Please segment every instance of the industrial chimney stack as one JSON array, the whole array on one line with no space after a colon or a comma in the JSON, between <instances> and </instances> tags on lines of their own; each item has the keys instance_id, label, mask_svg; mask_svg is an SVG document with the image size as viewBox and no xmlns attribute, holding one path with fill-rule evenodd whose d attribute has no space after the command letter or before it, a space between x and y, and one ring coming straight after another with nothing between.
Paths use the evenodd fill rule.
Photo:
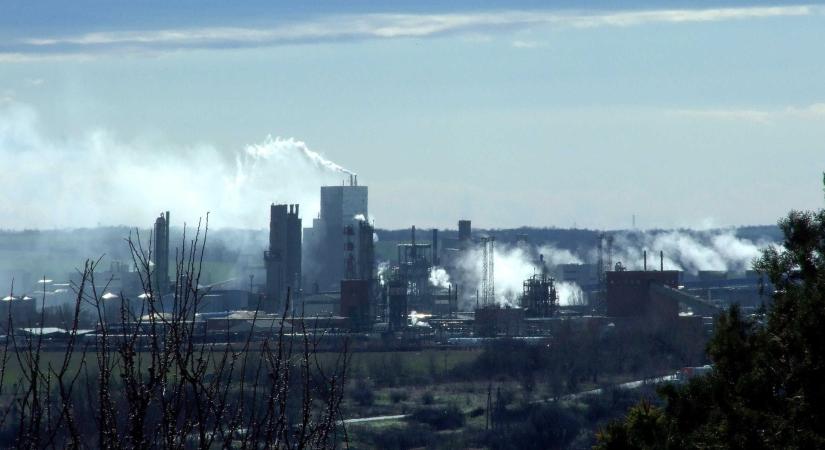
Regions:
<instances>
[{"instance_id":1,"label":"industrial chimney stack","mask_svg":"<svg viewBox=\"0 0 825 450\"><path fill-rule=\"evenodd\" d=\"M153 279L154 283L153 290L161 296L169 291L170 284L169 269L169 230L170 214L167 210L165 213L161 213L155 222L154 229L154 245L152 258L155 264L153 272Z\"/></svg>"}]
</instances>

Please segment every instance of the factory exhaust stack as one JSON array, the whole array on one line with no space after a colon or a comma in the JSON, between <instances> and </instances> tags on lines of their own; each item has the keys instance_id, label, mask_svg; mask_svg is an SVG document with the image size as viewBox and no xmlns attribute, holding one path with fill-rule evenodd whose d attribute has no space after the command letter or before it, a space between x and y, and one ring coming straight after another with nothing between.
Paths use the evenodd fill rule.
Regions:
<instances>
[{"instance_id":1,"label":"factory exhaust stack","mask_svg":"<svg viewBox=\"0 0 825 450\"><path fill-rule=\"evenodd\" d=\"M432 266L439 266L438 247L438 229L434 228L432 231Z\"/></svg>"}]
</instances>

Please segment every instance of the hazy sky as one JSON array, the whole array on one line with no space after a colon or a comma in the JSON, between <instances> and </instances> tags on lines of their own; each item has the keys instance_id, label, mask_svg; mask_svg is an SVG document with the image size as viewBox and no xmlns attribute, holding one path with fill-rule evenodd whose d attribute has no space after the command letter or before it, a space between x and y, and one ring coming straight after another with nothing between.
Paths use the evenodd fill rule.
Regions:
<instances>
[{"instance_id":1,"label":"hazy sky","mask_svg":"<svg viewBox=\"0 0 825 450\"><path fill-rule=\"evenodd\" d=\"M509 2L412 2L416 6L393 6L366 1L302 2L300 7L270 6L268 2L175 2L3 1L0 5L0 153L7 180L0 198L1 227L80 225L67 217L30 217L23 196L10 191L49 192L49 183L72 195L86 196L93 187L79 185L58 169L48 177L28 172L30 166L65 150L65 161L80 157L90 145L68 145L98 132L127 150L108 153L108 144L101 144L103 158L159 159L181 152L194 159L207 150L231 158L248 145L264 142L268 135L299 140L328 159L359 174L359 181L370 186L370 209L378 227L429 226L454 227L458 218L471 218L479 227L544 226L606 228L629 227L634 212L641 228L773 223L789 209L822 207L821 171L825 168L825 7L784 2L638 2L619 10L613 2ZM153 217L119 215L110 220L100 211L93 222L145 224ZM165 192L173 210L180 202L199 204L192 193ZM298 201L284 191L273 191L271 201ZM260 225L266 224L266 205L249 205L262 211ZM186 178L215 175L198 169ZM48 157L37 153L42 145L51 149ZM102 177L100 165L88 177ZM140 202L140 194L123 202Z\"/></svg>"}]
</instances>

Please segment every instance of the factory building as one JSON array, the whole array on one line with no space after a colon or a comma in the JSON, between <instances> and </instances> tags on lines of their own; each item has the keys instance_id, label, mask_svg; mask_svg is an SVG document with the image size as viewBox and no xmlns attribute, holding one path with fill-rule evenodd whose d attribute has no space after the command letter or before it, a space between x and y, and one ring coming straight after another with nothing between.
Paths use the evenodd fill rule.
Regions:
<instances>
[{"instance_id":1,"label":"factory building","mask_svg":"<svg viewBox=\"0 0 825 450\"><path fill-rule=\"evenodd\" d=\"M156 219L154 226L154 233L153 235L154 245L152 258L154 263L153 278L154 285L153 290L161 295L163 295L170 291L169 262L169 246L170 236L169 232L170 218L170 213L167 211Z\"/></svg>"},{"instance_id":2,"label":"factory building","mask_svg":"<svg viewBox=\"0 0 825 450\"><path fill-rule=\"evenodd\" d=\"M580 286L596 286L599 282L599 266L596 264L558 264L555 268L556 277L561 281L574 283Z\"/></svg>"},{"instance_id":3,"label":"factory building","mask_svg":"<svg viewBox=\"0 0 825 450\"><path fill-rule=\"evenodd\" d=\"M266 269L266 301L264 310L271 312L280 312L285 305L287 291L291 292L291 298L293 302L300 296L301 286L301 266L302 258L301 235L301 220L299 216L299 205L273 204L270 209L270 220L269 249L263 253Z\"/></svg>"},{"instance_id":4,"label":"factory building","mask_svg":"<svg viewBox=\"0 0 825 450\"><path fill-rule=\"evenodd\" d=\"M353 250L360 248L362 239L359 230L359 223L368 219L368 187L357 185L357 179L353 174L349 185L321 187L321 203L320 216L313 220L313 227L304 229L306 253L304 264L304 274L307 283L313 286L315 291L326 291L338 289L341 280L347 278L347 271L350 264L358 270L359 264L359 252ZM368 239L372 241L372 234Z\"/></svg>"},{"instance_id":5,"label":"factory building","mask_svg":"<svg viewBox=\"0 0 825 450\"><path fill-rule=\"evenodd\" d=\"M411 229L411 239L410 243L397 244L398 276L407 283L407 308L412 311L433 313L433 300L430 279L432 256L432 248L431 243L422 243L416 242L416 229L414 225Z\"/></svg>"},{"instance_id":6,"label":"factory building","mask_svg":"<svg viewBox=\"0 0 825 450\"><path fill-rule=\"evenodd\" d=\"M458 311L458 287L456 286L449 285L445 291L443 288L435 290L433 293L433 314L442 317L454 317Z\"/></svg>"},{"instance_id":7,"label":"factory building","mask_svg":"<svg viewBox=\"0 0 825 450\"><path fill-rule=\"evenodd\" d=\"M358 220L357 231L350 224L345 227L346 245L346 278L340 281L340 302L339 315L350 318L350 330L357 331L367 330L375 319L377 312L377 281L375 277L375 263L373 233L375 229L365 220Z\"/></svg>"},{"instance_id":8,"label":"factory building","mask_svg":"<svg viewBox=\"0 0 825 450\"><path fill-rule=\"evenodd\" d=\"M738 304L743 311L749 313L754 312L764 305L769 305L771 301L771 296L766 294L762 288L766 282L763 276L754 271L750 270L743 273L700 271L694 276L687 274L681 282L685 286L684 291L689 293L696 297L701 298L706 302L723 308L733 304Z\"/></svg>"},{"instance_id":9,"label":"factory building","mask_svg":"<svg viewBox=\"0 0 825 450\"><path fill-rule=\"evenodd\" d=\"M357 331L367 330L373 321L373 317L371 309L371 293L372 289L370 280L353 279L341 280L340 315L349 318L350 322L350 330Z\"/></svg>"},{"instance_id":10,"label":"factory building","mask_svg":"<svg viewBox=\"0 0 825 450\"><path fill-rule=\"evenodd\" d=\"M523 282L523 291L521 301L521 306L524 310L527 317L551 317L555 314L558 307L558 295L556 291L554 279L543 273L533 275Z\"/></svg>"},{"instance_id":11,"label":"factory building","mask_svg":"<svg viewBox=\"0 0 825 450\"><path fill-rule=\"evenodd\" d=\"M10 317L13 325L18 326L29 326L35 323L38 317L36 313L36 300L32 297L25 295L17 296L9 295L0 299L0 324L2 322L4 329Z\"/></svg>"},{"instance_id":12,"label":"factory building","mask_svg":"<svg viewBox=\"0 0 825 450\"><path fill-rule=\"evenodd\" d=\"M371 282L375 279L375 254L374 227L365 220L358 221L358 249L356 258L357 264L357 278L363 280L367 280Z\"/></svg>"},{"instance_id":13,"label":"factory building","mask_svg":"<svg viewBox=\"0 0 825 450\"><path fill-rule=\"evenodd\" d=\"M678 288L680 272L671 270L665 271L638 271L616 270L606 272L607 292L607 315L613 317L639 317L654 314L658 317L676 318L679 312L678 303L660 295L652 295L653 290L658 287L665 286L674 289Z\"/></svg>"},{"instance_id":14,"label":"factory building","mask_svg":"<svg viewBox=\"0 0 825 450\"><path fill-rule=\"evenodd\" d=\"M388 282L386 292L388 300L387 302L389 311L388 316L388 322L391 330L396 331L404 329L407 325L408 310L407 299L407 285L406 281L397 278L393 278Z\"/></svg>"},{"instance_id":15,"label":"factory building","mask_svg":"<svg viewBox=\"0 0 825 450\"><path fill-rule=\"evenodd\" d=\"M0 269L0 295L5 296L14 291L16 292L21 291L20 286L27 287L34 285L37 277L31 271L16 269Z\"/></svg>"},{"instance_id":16,"label":"factory building","mask_svg":"<svg viewBox=\"0 0 825 450\"><path fill-rule=\"evenodd\" d=\"M462 219L458 223L458 237L460 248L465 249L469 247L472 241L472 230L471 221Z\"/></svg>"},{"instance_id":17,"label":"factory building","mask_svg":"<svg viewBox=\"0 0 825 450\"><path fill-rule=\"evenodd\" d=\"M199 304L198 313L209 313L244 310L254 310L257 306L254 298L249 291L241 289L209 289L203 296Z\"/></svg>"},{"instance_id":18,"label":"factory building","mask_svg":"<svg viewBox=\"0 0 825 450\"><path fill-rule=\"evenodd\" d=\"M522 335L525 321L525 312L522 308L504 307L497 305L488 305L475 310L474 323L474 332L476 336L484 337L507 336L518 336Z\"/></svg>"}]
</instances>

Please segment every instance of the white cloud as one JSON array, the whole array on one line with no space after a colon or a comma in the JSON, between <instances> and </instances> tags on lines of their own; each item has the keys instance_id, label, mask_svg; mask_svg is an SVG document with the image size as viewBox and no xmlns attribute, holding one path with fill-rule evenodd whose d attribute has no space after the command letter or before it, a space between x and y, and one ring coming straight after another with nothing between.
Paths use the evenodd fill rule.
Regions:
<instances>
[{"instance_id":1,"label":"white cloud","mask_svg":"<svg viewBox=\"0 0 825 450\"><path fill-rule=\"evenodd\" d=\"M516 40L511 43L514 48L531 49L539 47L543 44L540 43L535 41Z\"/></svg>"},{"instance_id":2,"label":"white cloud","mask_svg":"<svg viewBox=\"0 0 825 450\"><path fill-rule=\"evenodd\" d=\"M801 6L773 7L714 8L710 9L689 9L622 12L597 15L582 15L571 19L570 25L578 27L619 26L619 27L641 25L651 23L713 22L718 21L789 16L803 16L812 14L817 8L803 5Z\"/></svg>"},{"instance_id":3,"label":"white cloud","mask_svg":"<svg viewBox=\"0 0 825 450\"><path fill-rule=\"evenodd\" d=\"M76 61L80 62L94 59L95 55L91 53L75 52L64 52L42 53L41 52L0 52L0 64L30 63L34 62L51 61L55 61L59 62L66 61Z\"/></svg>"},{"instance_id":4,"label":"white cloud","mask_svg":"<svg viewBox=\"0 0 825 450\"><path fill-rule=\"evenodd\" d=\"M810 120L825 119L825 103L816 103L806 106L788 106L783 108L773 109L738 109L734 108L730 109L723 108L715 109L677 109L668 111L669 114L680 116L716 120L745 121L766 124L779 120L786 119L801 119Z\"/></svg>"},{"instance_id":5,"label":"white cloud","mask_svg":"<svg viewBox=\"0 0 825 450\"><path fill-rule=\"evenodd\" d=\"M57 54L73 54L73 59L111 50L150 51L228 46L267 46L303 42L356 39L373 39L426 37L449 33L476 33L498 29L522 28L542 25L557 27L587 28L600 27L625 27L656 23L708 22L790 16L805 16L821 11L822 7L808 6L782 6L778 7L760 7L654 10L642 11L585 13L579 12L534 11L481 12L446 14L374 14L330 16L310 21L280 24L269 27L215 27L130 31L92 32L78 35L22 38L12 45L14 52L0 53L0 62L25 62L40 58L55 58ZM514 41L513 46L524 48L534 46L534 42Z\"/></svg>"}]
</instances>

